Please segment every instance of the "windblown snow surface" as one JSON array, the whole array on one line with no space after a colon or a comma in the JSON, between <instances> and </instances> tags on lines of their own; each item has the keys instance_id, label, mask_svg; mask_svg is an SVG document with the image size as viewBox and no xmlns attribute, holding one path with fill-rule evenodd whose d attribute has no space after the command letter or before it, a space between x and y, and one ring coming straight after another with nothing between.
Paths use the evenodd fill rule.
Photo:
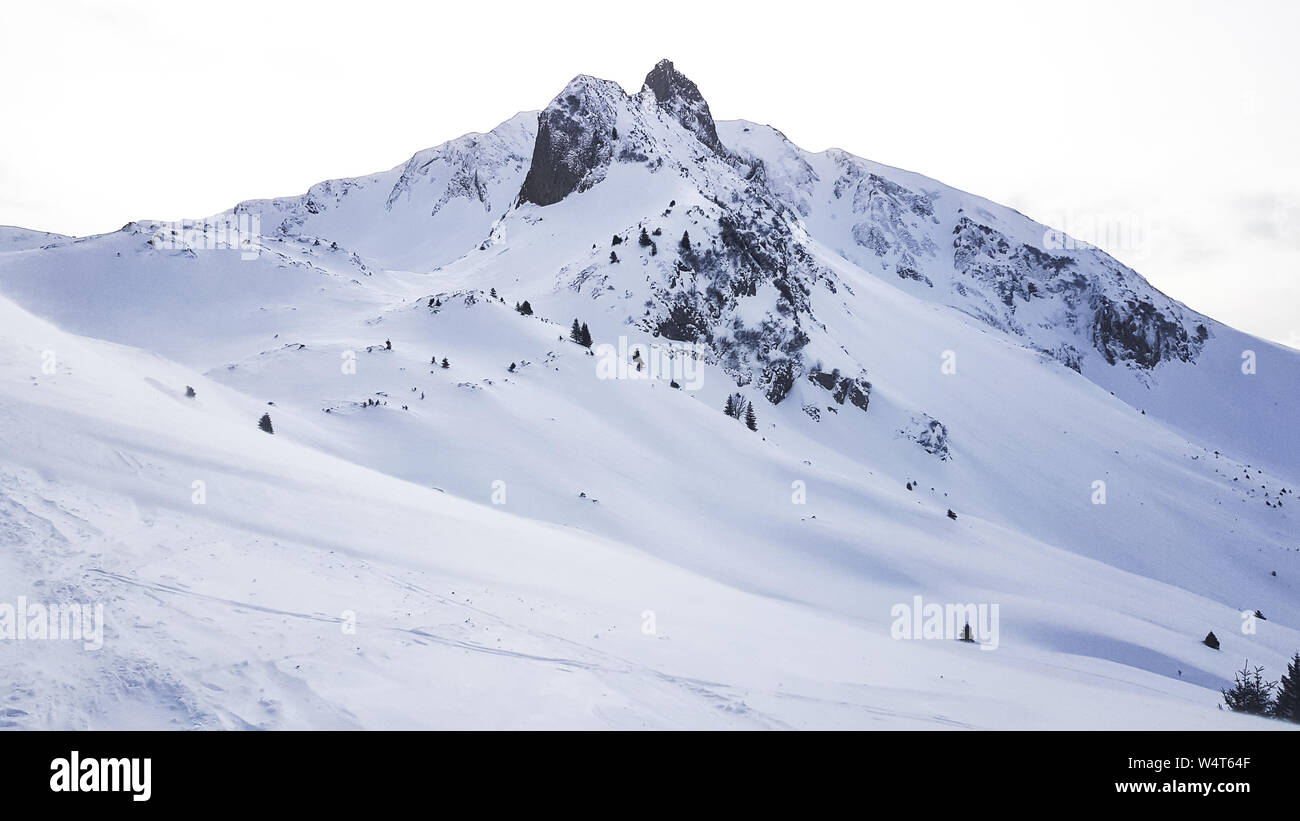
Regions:
<instances>
[{"instance_id":1,"label":"windblown snow surface","mask_svg":"<svg viewBox=\"0 0 1300 821\"><path fill-rule=\"evenodd\" d=\"M1300 646L1300 438L1296 426L1300 353L1232 330L1176 302L1100 251L1051 243L1052 230L995 203L838 151L807 153L766 125L714 121L693 84L662 63L638 93L579 76L547 107L421 153L386 174L319 184L304 196L242 203L219 219L257 219L251 253L202 247L151 221L87 239L0 228L0 602L102 603L106 625L101 648L65 640L0 640L0 726L15 728L1264 728L1278 725L1221 711L1219 691L1247 659L1276 673ZM600 358L568 338L577 317L601 346L691 344L703 353L699 383L599 378ZM895 638L895 607L923 603L998 605L997 642ZM757 432L721 412L733 392L754 405ZM1243 610L1267 616L1243 633Z\"/></svg>"}]
</instances>

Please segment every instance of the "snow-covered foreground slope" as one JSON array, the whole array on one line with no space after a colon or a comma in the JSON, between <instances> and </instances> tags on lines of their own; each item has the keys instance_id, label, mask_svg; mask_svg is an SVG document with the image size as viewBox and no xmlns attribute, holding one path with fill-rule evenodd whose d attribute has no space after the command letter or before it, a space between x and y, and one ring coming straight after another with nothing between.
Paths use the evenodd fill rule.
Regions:
<instances>
[{"instance_id":1,"label":"snow-covered foreground slope","mask_svg":"<svg viewBox=\"0 0 1300 821\"><path fill-rule=\"evenodd\" d=\"M0 600L103 601L109 630L99 651L55 641L0 642L11 695L0 720L14 726L391 727L1258 727L1218 709L1219 691L1247 659L1276 672L1300 645L1297 394L1300 354L1239 333L1181 306L1099 251L1044 248L1045 226L939 183L835 152L808 154L753 123L714 123L694 84L661 63L639 95L579 76L543 111L425 152L385 175L321 184L302 198L244 203L225 216L261 222L245 253L187 245L153 222L87 240L19 233L0 253ZM893 638L896 606L925 603L997 605L997 631L978 644ZM670 344L699 356L702 370L668 379L606 378L611 360L636 375L631 346ZM720 411L732 393L755 407L756 432ZM568 340L574 317L590 327L593 351ZM1243 609L1268 616L1243 634ZM1200 643L1210 629L1223 641L1217 652ZM255 426L269 411L275 435Z\"/></svg>"},{"instance_id":2,"label":"snow-covered foreground slope","mask_svg":"<svg viewBox=\"0 0 1300 821\"><path fill-rule=\"evenodd\" d=\"M843 589L840 608L753 591L749 571L714 580L579 526L539 523L327 456L287 435L267 436L250 423L263 405L152 354L65 335L3 300L0 384L3 594L11 599L103 602L108 623L102 649L85 651L78 642L4 642L5 724L12 727L674 727L1249 726L1249 721L1218 712L1204 687L1229 672L1228 658L1199 654L1180 627L1234 620L1230 609L1038 544L984 523L965 524L967 557L942 555L953 549L898 499L896 532L910 541L891 567L846 576L844 567L803 568L801 584ZM1030 574L1043 580L1040 591L996 595L1007 612L998 651L946 641L895 641L888 636L887 616L868 605L919 592L941 596L979 563L999 561L1008 589ZM1066 631L1059 599L1082 588L1105 590L1104 598L1079 605L1077 633ZM1252 658L1278 655L1298 637L1280 626L1249 642ZM1117 653L1138 666L1179 665L1183 678L1097 658ZM648 470L638 484L648 493L675 477ZM58 373L41 374L40 355L59 351ZM205 482L205 504L194 504L194 481ZM1142 649L1141 640L1159 644L1167 657ZM348 610L356 615L356 633L344 631ZM278 410L282 428L297 418ZM771 547L755 543L755 562ZM932 585L903 576L935 576ZM966 586L978 598L994 591ZM492 436L483 428L460 436Z\"/></svg>"}]
</instances>

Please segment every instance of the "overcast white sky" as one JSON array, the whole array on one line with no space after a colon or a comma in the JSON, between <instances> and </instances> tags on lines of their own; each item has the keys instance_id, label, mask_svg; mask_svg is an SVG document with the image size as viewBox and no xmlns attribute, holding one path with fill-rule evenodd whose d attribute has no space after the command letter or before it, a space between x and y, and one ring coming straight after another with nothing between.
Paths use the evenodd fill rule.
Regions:
<instances>
[{"instance_id":1,"label":"overcast white sky","mask_svg":"<svg viewBox=\"0 0 1300 821\"><path fill-rule=\"evenodd\" d=\"M698 84L719 119L743 118L772 124L808 150L833 147L918 172L1017 208L1032 217L1097 241L1173 297L1244 330L1300 348L1300 4L1292 2L877 3L567 2L400 3L396 2L186 2L4 0L0 39L4 115L0 122L0 223L78 235L114 230L130 220L205 216L250 198L300 193L318 180L366 174L400 164L415 151L470 131L486 131L516 111L541 108L577 72L605 77L635 91L652 64L666 56Z\"/></svg>"}]
</instances>

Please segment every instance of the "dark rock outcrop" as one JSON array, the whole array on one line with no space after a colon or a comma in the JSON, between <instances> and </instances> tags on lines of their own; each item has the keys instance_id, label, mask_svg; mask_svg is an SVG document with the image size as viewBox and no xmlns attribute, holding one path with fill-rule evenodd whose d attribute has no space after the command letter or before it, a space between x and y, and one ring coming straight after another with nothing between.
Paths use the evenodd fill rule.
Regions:
<instances>
[{"instance_id":1,"label":"dark rock outcrop","mask_svg":"<svg viewBox=\"0 0 1300 821\"><path fill-rule=\"evenodd\" d=\"M808 376L809 381L830 392L836 403L842 405L847 401L864 412L868 409L872 384L864 377L854 378L842 375L837 368L828 373L815 368Z\"/></svg>"},{"instance_id":2,"label":"dark rock outcrop","mask_svg":"<svg viewBox=\"0 0 1300 821\"><path fill-rule=\"evenodd\" d=\"M1151 368L1160 362L1175 359L1190 361L1194 359L1206 337L1204 326L1200 326L1196 335L1189 334L1183 324L1167 317L1150 302L1145 300L1130 300L1120 303L1098 293L1091 301L1095 316L1092 328L1094 346L1112 366L1120 361L1128 361L1145 368Z\"/></svg>"},{"instance_id":3,"label":"dark rock outcrop","mask_svg":"<svg viewBox=\"0 0 1300 821\"><path fill-rule=\"evenodd\" d=\"M720 142L709 107L695 83L675 69L672 62L666 59L660 61L646 76L643 86L653 93L659 106L719 156L725 156L727 152Z\"/></svg>"},{"instance_id":4,"label":"dark rock outcrop","mask_svg":"<svg viewBox=\"0 0 1300 821\"><path fill-rule=\"evenodd\" d=\"M584 191L603 179L605 170L613 158L617 115L615 100L625 95L613 84L580 75L572 81L539 115L538 128L530 168L519 193L519 202L544 206L556 203L572 193Z\"/></svg>"}]
</instances>

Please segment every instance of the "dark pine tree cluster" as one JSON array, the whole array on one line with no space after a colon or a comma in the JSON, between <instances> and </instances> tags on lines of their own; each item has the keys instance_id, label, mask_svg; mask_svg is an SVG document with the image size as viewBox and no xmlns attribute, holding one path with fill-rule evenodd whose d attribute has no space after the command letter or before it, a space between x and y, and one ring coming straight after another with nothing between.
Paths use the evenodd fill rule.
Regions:
<instances>
[{"instance_id":1,"label":"dark pine tree cluster","mask_svg":"<svg viewBox=\"0 0 1300 821\"><path fill-rule=\"evenodd\" d=\"M571 327L570 335L570 339L583 347L590 348L593 343L591 334L585 322L581 323L575 318Z\"/></svg>"},{"instance_id":2,"label":"dark pine tree cluster","mask_svg":"<svg viewBox=\"0 0 1300 821\"><path fill-rule=\"evenodd\" d=\"M1290 662L1286 673L1279 682L1269 682L1263 678L1264 667L1251 668L1248 660L1242 670L1236 672L1233 687L1222 690L1225 703L1232 711L1300 723L1300 652L1296 652Z\"/></svg>"}]
</instances>

